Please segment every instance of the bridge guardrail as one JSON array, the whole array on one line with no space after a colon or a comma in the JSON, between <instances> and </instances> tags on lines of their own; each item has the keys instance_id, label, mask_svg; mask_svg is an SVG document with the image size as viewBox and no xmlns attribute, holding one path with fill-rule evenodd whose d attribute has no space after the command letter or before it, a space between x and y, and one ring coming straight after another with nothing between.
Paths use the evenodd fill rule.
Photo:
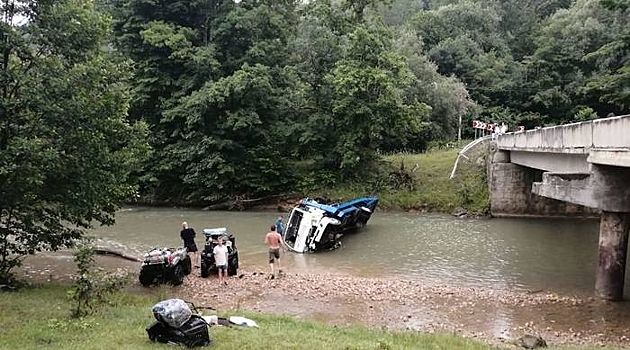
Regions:
<instances>
[{"instance_id":1,"label":"bridge guardrail","mask_svg":"<svg viewBox=\"0 0 630 350\"><path fill-rule=\"evenodd\" d=\"M598 119L589 121L520 132L516 132L500 135L497 140L499 149L543 152L566 153L577 153L584 154L589 153L590 149L609 149L630 150L630 115L624 115L615 117Z\"/></svg>"}]
</instances>

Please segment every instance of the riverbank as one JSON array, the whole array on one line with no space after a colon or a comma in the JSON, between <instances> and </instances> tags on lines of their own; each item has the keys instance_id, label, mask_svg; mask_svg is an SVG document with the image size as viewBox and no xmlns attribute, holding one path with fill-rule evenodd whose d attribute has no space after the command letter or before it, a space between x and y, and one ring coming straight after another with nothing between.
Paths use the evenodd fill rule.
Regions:
<instances>
[{"instance_id":1,"label":"riverbank","mask_svg":"<svg viewBox=\"0 0 630 350\"><path fill-rule=\"evenodd\" d=\"M154 322L151 307L159 301L170 296L168 289L151 295L140 295L128 293L120 293L111 298L108 304L96 310L94 314L80 319L68 319L71 306L66 297L68 287L59 284L27 288L17 292L7 292L0 294L0 322L4 330L0 333L0 349L72 349L76 350L99 349L172 349L173 345L154 343L149 341L145 328ZM448 334L428 334L391 332L358 326L346 327L331 327L319 322L296 320L288 317L239 311L237 315L255 319L261 328L221 327L217 326L210 328L210 336L213 342L209 348L219 350L264 349L303 349L307 350L334 349L463 349L489 349L483 343ZM206 316L213 313L208 310L202 310ZM219 316L231 316L220 312Z\"/></svg>"},{"instance_id":2,"label":"riverbank","mask_svg":"<svg viewBox=\"0 0 630 350\"><path fill-rule=\"evenodd\" d=\"M472 217L487 216L489 207L489 197L486 180L485 151L485 144L480 144L467 153L467 158L460 159L455 178L449 179L460 148L440 148L417 154L400 153L381 156L381 161L376 163L372 169L366 169L364 175L358 180L340 183L329 183L325 180L315 180L307 170L302 170L305 174L299 175L294 188L289 189L293 193L288 193L252 199L236 199L213 204L191 203L180 203L176 206L204 208L206 210L247 210L288 212L303 196L324 197L334 202L341 202L369 195L378 196L380 200L377 210L425 213L441 213ZM173 207L174 203L160 202L140 198L137 202L128 204L155 207ZM459 146L464 146L466 141Z\"/></svg>"},{"instance_id":3,"label":"riverbank","mask_svg":"<svg viewBox=\"0 0 630 350\"><path fill-rule=\"evenodd\" d=\"M426 285L421 282L401 279L367 278L337 274L299 274L286 272L278 278L271 279L262 271L241 270L239 277L231 277L228 286L220 286L215 278L202 279L193 274L187 278L184 285L174 290L177 294L206 305L215 306L223 310L239 310L286 315L303 319L320 321L332 326L366 325L372 328L394 331L414 331L424 333L455 334L468 338L477 339L491 345L510 345L512 341L526 334L540 335L552 346L630 346L630 310L627 305L604 303L591 298L564 296L538 291L523 293L479 288L459 287L455 285Z\"/></svg>"},{"instance_id":4,"label":"riverbank","mask_svg":"<svg viewBox=\"0 0 630 350\"><path fill-rule=\"evenodd\" d=\"M435 149L424 153L415 154L403 153L382 156L380 165L370 171L366 171L366 176L359 181L337 184L330 186L314 186L303 189L305 195L324 197L334 202L340 202L368 195L379 196L378 210L391 211L402 211L420 213L440 213L471 217L487 216L489 207L488 186L486 180L485 145L481 144L468 153L466 158L461 158L454 179L449 178L460 148ZM287 196L249 205L246 209L261 210L269 210L285 212L294 206L300 196ZM235 203L231 203L233 208L244 208ZM220 207L227 210L226 204L224 203Z\"/></svg>"},{"instance_id":5,"label":"riverbank","mask_svg":"<svg viewBox=\"0 0 630 350\"><path fill-rule=\"evenodd\" d=\"M625 303L605 303L594 299L555 294L540 290L525 292L513 292L508 290L464 287L453 284L432 285L421 281L398 278L370 278L334 273L303 274L293 272L290 266L279 278L270 279L265 267L240 268L238 276L230 277L227 286L218 284L216 277L200 278L197 270L185 278L183 286L174 287L166 286L142 287L136 282L127 289L130 294L150 298L154 302L165 298L176 297L192 301L197 305L215 308L220 315L248 315L257 320L273 315L290 317L293 321L320 322L328 327L368 327L379 332L410 332L414 334L450 334L479 341L491 346L511 347L512 341L526 334L541 335L552 348L595 347L630 347L630 307ZM30 273L29 281L40 283L48 280L48 275L37 275ZM55 283L70 282L71 273L64 275L55 274ZM124 263L132 273L137 272L131 263ZM109 257L99 257L99 259L116 259ZM344 348L340 345L329 348Z\"/></svg>"}]
</instances>

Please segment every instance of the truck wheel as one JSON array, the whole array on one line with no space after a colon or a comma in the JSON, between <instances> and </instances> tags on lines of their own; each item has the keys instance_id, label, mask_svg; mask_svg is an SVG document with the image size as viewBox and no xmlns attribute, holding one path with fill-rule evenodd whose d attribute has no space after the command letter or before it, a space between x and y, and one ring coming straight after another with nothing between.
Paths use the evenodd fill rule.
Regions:
<instances>
[{"instance_id":1,"label":"truck wheel","mask_svg":"<svg viewBox=\"0 0 630 350\"><path fill-rule=\"evenodd\" d=\"M140 273L139 278L140 284L146 287L151 285L153 283L154 279L154 277L149 273L143 270Z\"/></svg>"},{"instance_id":2,"label":"truck wheel","mask_svg":"<svg viewBox=\"0 0 630 350\"><path fill-rule=\"evenodd\" d=\"M173 268L172 275L172 284L175 285L180 285L183 283L184 275L185 277L184 272L182 267L180 263Z\"/></svg>"},{"instance_id":3,"label":"truck wheel","mask_svg":"<svg viewBox=\"0 0 630 350\"><path fill-rule=\"evenodd\" d=\"M209 264L204 261L202 261L201 264L201 277L205 278L209 276L210 272Z\"/></svg>"},{"instance_id":4,"label":"truck wheel","mask_svg":"<svg viewBox=\"0 0 630 350\"><path fill-rule=\"evenodd\" d=\"M192 266L190 256L186 256L186 258L182 261L183 271L184 275L188 275L190 274L192 270Z\"/></svg>"}]
</instances>

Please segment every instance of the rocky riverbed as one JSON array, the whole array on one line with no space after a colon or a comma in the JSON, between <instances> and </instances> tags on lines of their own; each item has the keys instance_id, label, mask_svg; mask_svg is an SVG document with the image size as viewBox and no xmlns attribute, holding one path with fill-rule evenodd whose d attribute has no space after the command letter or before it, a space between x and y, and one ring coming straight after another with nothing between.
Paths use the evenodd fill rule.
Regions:
<instances>
[{"instance_id":1,"label":"rocky riverbed","mask_svg":"<svg viewBox=\"0 0 630 350\"><path fill-rule=\"evenodd\" d=\"M541 335L551 345L607 345L630 346L630 309L626 303L607 303L588 298L580 298L536 291L528 293L512 293L508 291L489 290L449 285L425 285L421 282L401 279L367 278L335 274L296 274L289 271L272 280L266 272L240 269L239 276L231 277L227 286L220 285L214 276L203 280L194 273L187 277L183 286L177 287L176 293L182 297L194 301L200 305L215 307L219 313L232 313L239 310L273 313L320 321L333 325L362 324L383 329L457 333L463 336L477 338L492 344L505 344L525 334Z\"/></svg>"},{"instance_id":2,"label":"rocky riverbed","mask_svg":"<svg viewBox=\"0 0 630 350\"><path fill-rule=\"evenodd\" d=\"M630 302L609 303L589 298L561 295L539 290L522 293L498 289L497 290L459 286L455 283L426 284L421 281L401 278L372 278L332 273L307 274L292 272L290 268L278 277L271 280L267 268L253 266L239 270L239 275L230 277L227 285L219 285L217 277L200 278L198 268L185 278L184 284L172 289L173 295L193 302L198 305L212 307L220 314L237 314L239 310L279 314L337 325L360 324L383 329L428 332L446 332L479 339L490 344L511 346L511 341L526 334L540 335L551 345L607 345L630 347ZM70 254L59 254L27 260L19 273L27 279L34 281L69 282L75 270ZM99 261L110 268L125 269L137 274L138 264L112 257L99 257ZM163 292L163 288L143 288L136 281L131 291L144 293Z\"/></svg>"}]
</instances>

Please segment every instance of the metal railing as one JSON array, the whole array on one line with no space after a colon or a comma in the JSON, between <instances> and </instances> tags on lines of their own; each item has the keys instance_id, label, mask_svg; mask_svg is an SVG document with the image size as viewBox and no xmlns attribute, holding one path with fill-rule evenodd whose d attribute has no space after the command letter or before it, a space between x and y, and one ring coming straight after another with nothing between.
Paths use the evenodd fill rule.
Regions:
<instances>
[{"instance_id":1,"label":"metal railing","mask_svg":"<svg viewBox=\"0 0 630 350\"><path fill-rule=\"evenodd\" d=\"M470 159L463 154L465 153L472 148L480 143L491 139L493 135L489 135L477 139L469 143L460 150L457 157L449 179L454 179L452 178L456 175L455 174L460 157L465 157L463 158Z\"/></svg>"}]
</instances>

